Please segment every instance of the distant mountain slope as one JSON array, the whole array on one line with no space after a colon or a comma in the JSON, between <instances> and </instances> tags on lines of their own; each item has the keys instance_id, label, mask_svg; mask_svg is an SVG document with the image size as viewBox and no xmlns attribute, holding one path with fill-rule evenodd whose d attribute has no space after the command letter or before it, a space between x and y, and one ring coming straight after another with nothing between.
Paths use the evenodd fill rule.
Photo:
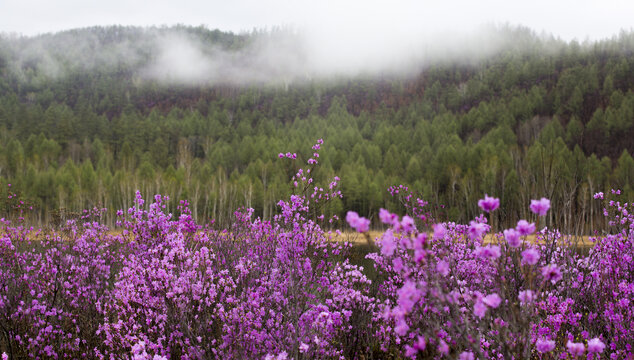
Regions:
<instances>
[{"instance_id":1,"label":"distant mountain slope","mask_svg":"<svg viewBox=\"0 0 634 360\"><path fill-rule=\"evenodd\" d=\"M631 199L634 180L634 33L623 33L607 41L580 44L539 36L524 28L503 27L487 32L487 38L432 47L418 57L405 59L403 68L368 68L348 73L314 64L313 51L298 32L287 29L239 34L184 26L167 28L95 27L27 38L0 36L0 181L13 183L41 209L36 217L44 222L57 207L79 209L100 203L112 209L126 207L135 189L189 198L195 205L196 216L226 220L235 206L249 205L265 218L275 211L274 201L288 191L285 166L275 159L278 152L307 151L304 145L322 136L326 141L322 160L322 178L335 174L344 175L345 198L328 209L334 214L350 208L369 216L390 199L383 190L394 183L407 183L435 202L447 205L439 216L466 219L477 212L474 199L486 192L501 196L508 214L521 214L528 198L548 195L562 211L550 221L572 224L575 216L592 222L599 212L588 201L589 193L620 186Z\"/></svg>"}]
</instances>

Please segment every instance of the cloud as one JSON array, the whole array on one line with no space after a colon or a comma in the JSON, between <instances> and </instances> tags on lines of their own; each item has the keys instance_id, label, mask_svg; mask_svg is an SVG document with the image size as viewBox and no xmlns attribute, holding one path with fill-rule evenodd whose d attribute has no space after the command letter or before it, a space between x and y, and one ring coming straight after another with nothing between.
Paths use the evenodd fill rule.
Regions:
<instances>
[{"instance_id":1,"label":"cloud","mask_svg":"<svg viewBox=\"0 0 634 360\"><path fill-rule=\"evenodd\" d=\"M307 68L303 66L306 54L300 41L292 31L279 31L257 34L247 39L248 44L237 49L231 50L217 44L210 45L194 35L178 31L156 37L157 57L140 72L143 78L157 80L177 84L232 84L236 85L257 84L262 84L274 82L290 82L307 76Z\"/></svg>"},{"instance_id":2,"label":"cloud","mask_svg":"<svg viewBox=\"0 0 634 360\"><path fill-rule=\"evenodd\" d=\"M226 34L201 28L179 26L170 28L100 27L68 31L27 38L4 39L11 45L13 71L26 81L35 73L51 78L66 77L70 72L113 71L133 69L136 79L158 81L166 84L195 86L222 84L239 85L261 85L298 83L314 79L324 80L360 76L370 77L409 76L417 74L426 67L441 62L451 62L463 64L475 64L505 48L532 46L539 38L527 29L510 27L482 26L468 32L452 31L418 32L405 27L399 30L385 31L379 26L373 29L362 26L353 29L329 27L319 29L309 26L301 28L287 27L238 35ZM543 41L555 42L542 37Z\"/></svg>"}]
</instances>

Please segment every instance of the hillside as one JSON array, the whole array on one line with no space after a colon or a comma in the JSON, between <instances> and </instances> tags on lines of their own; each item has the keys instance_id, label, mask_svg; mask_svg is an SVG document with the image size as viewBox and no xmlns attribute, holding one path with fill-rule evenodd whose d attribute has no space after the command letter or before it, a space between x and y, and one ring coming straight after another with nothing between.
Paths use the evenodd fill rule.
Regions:
<instances>
[{"instance_id":1,"label":"hillside","mask_svg":"<svg viewBox=\"0 0 634 360\"><path fill-rule=\"evenodd\" d=\"M437 217L466 221L478 213L477 201L485 192L500 197L504 211L496 215L508 220L526 215L528 200L545 196L552 200L554 210L547 221L569 231L583 231L599 219L601 209L591 199L593 193L619 187L630 201L634 199L634 33L623 33L609 40L583 44L539 36L524 28L497 28L498 47L482 55L469 50L449 56L428 56L425 62L404 72L366 73L351 75L311 73L300 66L306 59L295 33L285 29L238 34L185 26L169 28L97 27L25 38L0 36L0 191L14 190L35 205L31 221L48 222L61 207L73 212L96 206L108 207L108 221L113 221L115 210L131 206L137 188L147 197L159 193L171 195L170 209L176 210L177 199L188 199L197 220L214 219L221 225L228 222L234 209L245 205L266 219L276 212L276 201L289 192L289 162L278 160L278 152L298 152L298 162L311 156L309 145L321 137L325 141L315 179L324 181L335 174L342 178L343 199L328 204L329 214L353 210L370 217L393 200L386 190L390 185L405 184L439 207L432 210ZM11 201L3 199L1 216L10 216Z\"/></svg>"}]
</instances>

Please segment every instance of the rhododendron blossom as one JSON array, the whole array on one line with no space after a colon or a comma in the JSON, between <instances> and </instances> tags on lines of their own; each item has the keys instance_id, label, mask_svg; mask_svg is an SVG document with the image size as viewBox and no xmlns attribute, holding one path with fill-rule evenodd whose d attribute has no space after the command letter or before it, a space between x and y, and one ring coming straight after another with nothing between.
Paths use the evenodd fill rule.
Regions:
<instances>
[{"instance_id":1,"label":"rhododendron blossom","mask_svg":"<svg viewBox=\"0 0 634 360\"><path fill-rule=\"evenodd\" d=\"M500 203L500 202L499 198L497 198L489 197L486 193L484 199L482 199L478 201L478 205L483 211L487 212L491 212L495 210L499 207Z\"/></svg>"},{"instance_id":2,"label":"rhododendron blossom","mask_svg":"<svg viewBox=\"0 0 634 360\"><path fill-rule=\"evenodd\" d=\"M548 264L550 265L545 266L541 269L541 273L545 280L550 281L554 283L562 279L562 275L561 271L557 265L553 264Z\"/></svg>"},{"instance_id":3,"label":"rhododendron blossom","mask_svg":"<svg viewBox=\"0 0 634 360\"><path fill-rule=\"evenodd\" d=\"M585 347L583 343L576 343L572 342L569 340L566 345L568 351L571 355L575 357L583 355L585 351Z\"/></svg>"},{"instance_id":4,"label":"rhododendron blossom","mask_svg":"<svg viewBox=\"0 0 634 360\"><path fill-rule=\"evenodd\" d=\"M529 265L536 265L540 257L540 254L538 250L534 248L529 248L521 252L522 258L522 262Z\"/></svg>"},{"instance_id":5,"label":"rhododendron blossom","mask_svg":"<svg viewBox=\"0 0 634 360\"><path fill-rule=\"evenodd\" d=\"M518 231L521 236L524 236L529 235L535 232L535 224L533 223L529 223L528 221L524 220L519 220L516 227L517 233Z\"/></svg>"},{"instance_id":6,"label":"rhododendron blossom","mask_svg":"<svg viewBox=\"0 0 634 360\"><path fill-rule=\"evenodd\" d=\"M367 219L363 217L360 217L357 213L353 211L349 211L346 216L346 221L347 221L349 225L357 231L363 233L363 232L367 232L369 230L370 220Z\"/></svg>"},{"instance_id":7,"label":"rhododendron blossom","mask_svg":"<svg viewBox=\"0 0 634 360\"><path fill-rule=\"evenodd\" d=\"M556 345L554 341L541 338L536 341L536 348L540 353L544 353L549 352L554 350Z\"/></svg>"},{"instance_id":8,"label":"rhododendron blossom","mask_svg":"<svg viewBox=\"0 0 634 360\"><path fill-rule=\"evenodd\" d=\"M539 200L531 200L530 209L532 212L540 216L545 216L550 208L550 200L546 198L542 198Z\"/></svg>"},{"instance_id":9,"label":"rhododendron blossom","mask_svg":"<svg viewBox=\"0 0 634 360\"><path fill-rule=\"evenodd\" d=\"M514 229L508 229L503 231L504 235L504 236L507 242L511 247L516 248L520 246L521 244L520 233Z\"/></svg>"},{"instance_id":10,"label":"rhododendron blossom","mask_svg":"<svg viewBox=\"0 0 634 360\"><path fill-rule=\"evenodd\" d=\"M589 353L602 353L604 350L606 346L599 338L594 338L588 341L587 349Z\"/></svg>"},{"instance_id":11,"label":"rhododendron blossom","mask_svg":"<svg viewBox=\"0 0 634 360\"><path fill-rule=\"evenodd\" d=\"M38 231L0 218L0 319L2 360L32 358L161 359L360 359L364 358L409 359L593 358L627 359L633 357L634 331L634 284L631 271L634 267L634 205L619 200L619 191L605 192L604 211L609 232L592 236L592 246L579 248L572 237L549 226L565 215L553 213L547 227L529 238L520 238L535 233L535 225L516 218L513 211L478 217L468 224L436 220L447 217L441 203L431 211L429 203L406 185L389 187L390 204L398 204L402 218L383 208L377 215L386 230L373 241L368 233L370 220L353 211L332 211L325 199L341 199L337 176L319 185L312 177L315 167L294 169L296 154L280 152L278 156L292 172L288 184L292 194L276 202L277 208L265 219L257 217L253 208L233 212L230 227L218 230L216 222L197 223L187 201L177 201L158 195L146 199L138 191L125 209L116 212L119 229L110 229L99 221L100 208L85 211L82 218L66 221L59 230ZM368 241L352 244L338 239L346 222ZM481 204L484 211L494 211L500 204L486 195ZM539 217L548 212L544 199L530 206ZM320 138L308 154L317 159L323 142ZM517 227L498 232L496 226L517 223ZM581 190L574 201L585 201ZM334 229L327 231L319 225L326 223Z\"/></svg>"}]
</instances>

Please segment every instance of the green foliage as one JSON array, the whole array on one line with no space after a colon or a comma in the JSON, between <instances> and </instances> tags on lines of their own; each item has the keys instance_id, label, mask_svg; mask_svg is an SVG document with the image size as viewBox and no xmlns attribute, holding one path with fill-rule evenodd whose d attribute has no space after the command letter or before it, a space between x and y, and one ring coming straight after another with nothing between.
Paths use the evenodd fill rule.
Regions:
<instances>
[{"instance_id":1,"label":"green foliage","mask_svg":"<svg viewBox=\"0 0 634 360\"><path fill-rule=\"evenodd\" d=\"M634 136L634 51L631 33L590 45L545 40L529 33L507 29L510 46L487 58L471 62L437 63L421 69L419 76L408 78L357 78L264 86L206 86L176 87L139 79L139 70L156 56L151 50L141 51L137 63L109 63L110 49L125 40L147 50L140 28L94 28L42 38L0 39L0 180L19 184L41 209L40 220L45 222L52 211L63 206L75 211L101 204L111 210L107 219L113 222L115 209L129 207L135 190L141 190L147 198L158 192L171 195L170 210L175 210L179 198L187 197L197 218L229 221L233 209L248 205L267 220L276 212L275 201L292 191L288 183L298 164L309 157L307 146L318 138L325 138L317 178L326 182L336 174L341 176L345 199L332 201L326 208L328 214L342 214L351 209L369 217L391 201L385 189L401 181L433 202L446 205L448 217L476 216L477 207L458 208L466 203L472 204L485 193L500 196L506 212L525 217L528 199L548 196L562 218L551 217L550 222L571 222L572 213L590 217L599 213L584 196L613 187L631 188L634 180L631 140ZM14 64L18 50L37 45L56 55L64 51L79 55L67 40L80 33L92 39L90 58L96 65L92 72L66 63L62 76L48 76L40 58L29 64ZM205 44L231 50L241 49L259 34L238 35L200 28L178 27L179 31L194 34ZM276 159L278 152L298 151L297 161ZM59 49L50 44L64 43Z\"/></svg>"}]
</instances>

